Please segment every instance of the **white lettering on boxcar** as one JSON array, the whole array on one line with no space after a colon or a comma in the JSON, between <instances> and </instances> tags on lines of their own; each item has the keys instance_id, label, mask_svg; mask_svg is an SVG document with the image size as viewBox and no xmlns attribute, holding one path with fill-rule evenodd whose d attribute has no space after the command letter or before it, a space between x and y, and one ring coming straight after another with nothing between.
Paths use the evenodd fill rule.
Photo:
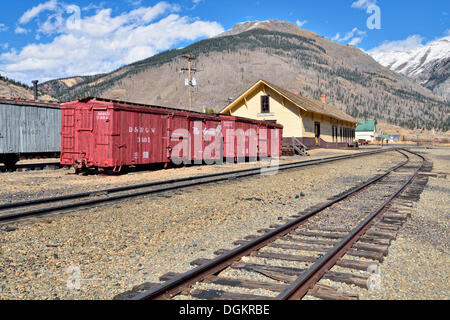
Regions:
<instances>
[{"instance_id":1,"label":"white lettering on boxcar","mask_svg":"<svg viewBox=\"0 0 450 320\"><path fill-rule=\"evenodd\" d=\"M143 159L149 159L149 152L143 152Z\"/></svg>"},{"instance_id":2,"label":"white lettering on boxcar","mask_svg":"<svg viewBox=\"0 0 450 320\"><path fill-rule=\"evenodd\" d=\"M105 112L98 112L97 115L97 120L108 120L110 115L112 114L108 111Z\"/></svg>"},{"instance_id":3,"label":"white lettering on boxcar","mask_svg":"<svg viewBox=\"0 0 450 320\"><path fill-rule=\"evenodd\" d=\"M143 143L150 143L150 137L142 137L138 136L137 138L137 142L138 144Z\"/></svg>"},{"instance_id":4,"label":"white lettering on boxcar","mask_svg":"<svg viewBox=\"0 0 450 320\"><path fill-rule=\"evenodd\" d=\"M138 144L145 143L150 143L150 136L147 135L150 133L150 128L146 127L129 127L129 133L134 133L138 134L136 138ZM141 136L144 134L146 134L145 136ZM152 131L154 130L153 128Z\"/></svg>"}]
</instances>

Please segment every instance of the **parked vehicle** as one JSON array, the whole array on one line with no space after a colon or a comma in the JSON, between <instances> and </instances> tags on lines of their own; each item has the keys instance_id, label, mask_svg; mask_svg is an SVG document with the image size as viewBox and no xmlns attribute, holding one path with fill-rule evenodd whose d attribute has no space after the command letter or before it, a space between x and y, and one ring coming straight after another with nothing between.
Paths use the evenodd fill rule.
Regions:
<instances>
[{"instance_id":1,"label":"parked vehicle","mask_svg":"<svg viewBox=\"0 0 450 320\"><path fill-rule=\"evenodd\" d=\"M22 158L27 157L59 157L60 149L61 111L59 105L55 103L42 102L25 100L0 98L0 163L4 164L8 167L14 167L17 162Z\"/></svg>"},{"instance_id":2,"label":"parked vehicle","mask_svg":"<svg viewBox=\"0 0 450 320\"><path fill-rule=\"evenodd\" d=\"M368 145L369 143L367 140L363 139L358 139L358 144L361 145Z\"/></svg>"},{"instance_id":3,"label":"parked vehicle","mask_svg":"<svg viewBox=\"0 0 450 320\"><path fill-rule=\"evenodd\" d=\"M61 157L61 164L74 165L77 169L96 168L107 168L117 172L126 167L159 163L208 163L221 162L223 158L235 160L249 159L277 156L281 155L282 139L282 126L267 122L229 116L214 115L177 109L97 98L87 98L62 104Z\"/></svg>"}]
</instances>

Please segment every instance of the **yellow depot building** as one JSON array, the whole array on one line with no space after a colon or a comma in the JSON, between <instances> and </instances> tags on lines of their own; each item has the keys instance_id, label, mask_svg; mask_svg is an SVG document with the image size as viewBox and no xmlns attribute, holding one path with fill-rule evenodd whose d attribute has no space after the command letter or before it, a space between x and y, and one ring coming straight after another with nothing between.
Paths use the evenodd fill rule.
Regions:
<instances>
[{"instance_id":1,"label":"yellow depot building","mask_svg":"<svg viewBox=\"0 0 450 320\"><path fill-rule=\"evenodd\" d=\"M292 145L294 141L299 141L309 148L319 147L328 148L334 148L345 147L353 143L355 136L355 129L357 124L357 120L335 107L325 103L326 97L322 94L322 101L318 101L300 96L263 80L260 80L251 87L220 112L223 114L244 117L252 119L270 121L283 125L283 145Z\"/></svg>"}]
</instances>

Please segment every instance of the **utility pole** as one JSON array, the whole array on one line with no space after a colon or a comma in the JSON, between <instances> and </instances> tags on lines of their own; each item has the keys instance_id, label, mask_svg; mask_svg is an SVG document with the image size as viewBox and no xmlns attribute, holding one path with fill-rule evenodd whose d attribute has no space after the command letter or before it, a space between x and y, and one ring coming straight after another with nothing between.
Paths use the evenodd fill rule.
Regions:
<instances>
[{"instance_id":1,"label":"utility pole","mask_svg":"<svg viewBox=\"0 0 450 320\"><path fill-rule=\"evenodd\" d=\"M380 138L381 142L380 140L381 144L381 148L383 148L383 131L380 127Z\"/></svg>"},{"instance_id":2,"label":"utility pole","mask_svg":"<svg viewBox=\"0 0 450 320\"><path fill-rule=\"evenodd\" d=\"M184 71L188 71L188 81L186 85L188 86L189 96L189 107L192 112L192 108L193 102L192 104L193 97L192 88L196 85L192 80L192 73L194 73L198 70L192 68L192 61L196 60L196 58L188 55L183 55L182 57L188 60L188 68L183 68L180 70Z\"/></svg>"}]
</instances>

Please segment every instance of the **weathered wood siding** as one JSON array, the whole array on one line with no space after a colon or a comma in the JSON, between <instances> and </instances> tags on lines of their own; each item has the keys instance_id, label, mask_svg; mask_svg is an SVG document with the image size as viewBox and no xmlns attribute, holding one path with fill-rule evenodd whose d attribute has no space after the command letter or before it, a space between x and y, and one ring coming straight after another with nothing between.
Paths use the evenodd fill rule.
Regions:
<instances>
[{"instance_id":1,"label":"weathered wood siding","mask_svg":"<svg viewBox=\"0 0 450 320\"><path fill-rule=\"evenodd\" d=\"M51 107L43 107L39 106L11 104L0 102L0 154L17 153L35 153L60 152L61 111L59 108Z\"/></svg>"}]
</instances>

